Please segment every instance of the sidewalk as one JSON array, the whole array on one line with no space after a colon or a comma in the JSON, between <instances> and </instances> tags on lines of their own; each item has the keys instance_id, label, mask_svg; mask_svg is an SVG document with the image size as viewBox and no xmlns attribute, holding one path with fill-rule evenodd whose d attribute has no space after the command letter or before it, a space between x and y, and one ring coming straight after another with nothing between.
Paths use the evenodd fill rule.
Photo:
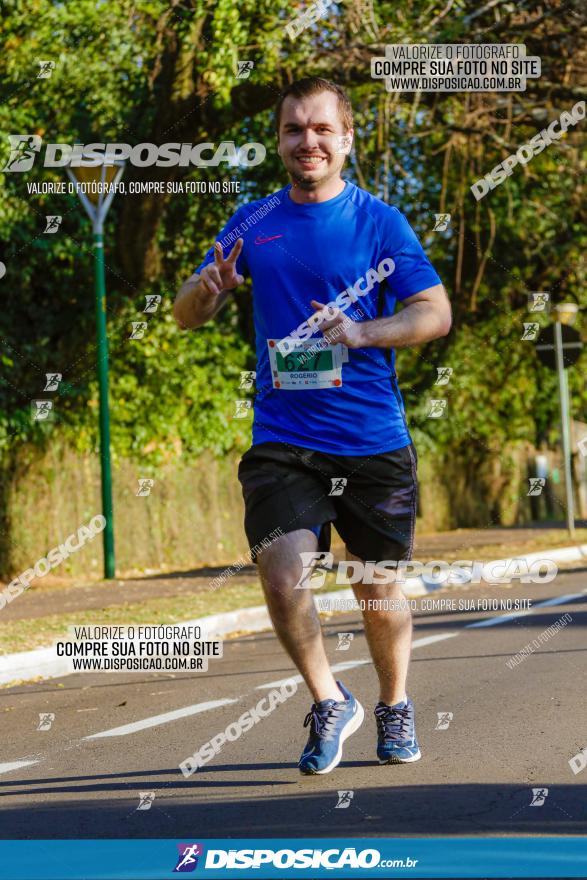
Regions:
<instances>
[{"instance_id":1,"label":"sidewalk","mask_svg":"<svg viewBox=\"0 0 587 880\"><path fill-rule=\"evenodd\" d=\"M34 619L51 615L68 614L96 609L100 611L108 607L139 603L148 600L179 597L183 594L206 593L212 580L230 567L226 565L87 584L67 586L51 584L40 578L24 593L16 598L0 611L0 622ZM534 552L549 548L572 546L587 543L587 528L578 528L575 540L570 539L564 526L547 524L529 528L462 529L446 532L417 535L413 558L425 562L440 558L449 561L471 559L484 561ZM256 565L247 565L226 582L252 586L259 583ZM333 544L334 558L342 558L343 546ZM215 597L222 593L215 590Z\"/></svg>"}]
</instances>

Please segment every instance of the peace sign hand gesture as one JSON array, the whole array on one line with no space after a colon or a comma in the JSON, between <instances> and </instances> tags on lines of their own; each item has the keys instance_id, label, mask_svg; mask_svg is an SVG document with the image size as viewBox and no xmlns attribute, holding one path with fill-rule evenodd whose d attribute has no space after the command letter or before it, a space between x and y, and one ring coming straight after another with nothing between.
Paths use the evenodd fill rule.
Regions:
<instances>
[{"instance_id":1,"label":"peace sign hand gesture","mask_svg":"<svg viewBox=\"0 0 587 880\"><path fill-rule=\"evenodd\" d=\"M214 263L206 266L200 274L199 278L206 290L211 294L217 296L224 290L231 290L243 283L244 277L236 272L236 261L242 250L244 242L242 238L239 238L226 259L224 259L222 246L218 241L214 245Z\"/></svg>"}]
</instances>

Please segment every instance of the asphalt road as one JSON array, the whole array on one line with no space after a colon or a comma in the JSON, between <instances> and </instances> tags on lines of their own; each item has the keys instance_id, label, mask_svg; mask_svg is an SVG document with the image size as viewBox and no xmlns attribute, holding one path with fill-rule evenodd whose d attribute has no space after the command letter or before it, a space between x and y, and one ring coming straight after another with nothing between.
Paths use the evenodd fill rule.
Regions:
<instances>
[{"instance_id":1,"label":"asphalt road","mask_svg":"<svg viewBox=\"0 0 587 880\"><path fill-rule=\"evenodd\" d=\"M2 749L0 757L0 837L10 839L47 838L315 837L568 835L587 833L587 769L574 775L568 761L587 746L586 656L587 596L586 569L560 573L552 584L473 588L433 594L435 599L532 599L530 613L506 618L503 611L416 612L409 692L415 703L417 728L423 759L405 766L379 766L375 760L375 727L372 711L377 697L375 672L370 664L359 612L332 617L324 626L331 663L348 665L338 675L366 707L364 726L346 743L343 763L329 776L301 777L295 767L308 733L301 725L311 702L303 688L236 741L227 742L215 759L186 780L177 765L256 704L274 682L287 678L294 672L272 633L227 641L222 659L211 661L208 672L168 674L79 674L42 683L0 690ZM512 669L508 660L568 612L573 619ZM337 651L337 632L354 632L349 651ZM548 788L543 806L530 806L533 788ZM37 730L40 712L56 715L48 730ZM141 792L156 793L149 809L137 809ZM339 791L353 792L348 807L337 807ZM438 730L438 713L453 713L447 728Z\"/></svg>"}]
</instances>

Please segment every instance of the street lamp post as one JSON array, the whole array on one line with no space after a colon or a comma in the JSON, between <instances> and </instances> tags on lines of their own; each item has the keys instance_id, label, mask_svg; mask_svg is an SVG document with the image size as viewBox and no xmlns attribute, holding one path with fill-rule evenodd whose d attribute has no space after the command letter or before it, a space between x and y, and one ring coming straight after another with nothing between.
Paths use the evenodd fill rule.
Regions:
<instances>
[{"instance_id":1,"label":"street lamp post","mask_svg":"<svg viewBox=\"0 0 587 880\"><path fill-rule=\"evenodd\" d=\"M106 318L106 296L103 231L105 219L115 193L114 185L107 193L105 184L115 185L121 178L124 168L124 162L104 156L104 163L98 166L66 166L66 172L74 184L82 204L92 223L94 244L94 265L98 366L100 451L102 510L106 523L103 533L104 563L104 579L112 579L115 575L115 562L111 464L110 455L110 429L108 387L108 348ZM77 184L90 184L89 192L82 191ZM98 184L96 193L92 191L92 184Z\"/></svg>"},{"instance_id":2,"label":"street lamp post","mask_svg":"<svg viewBox=\"0 0 587 880\"><path fill-rule=\"evenodd\" d=\"M574 504L571 459L570 428L570 404L567 375L564 366L563 349L562 326L573 324L578 308L573 302L555 305L554 337L556 366L558 376L561 416L561 428L565 481L567 527L571 538L575 538L574 517Z\"/></svg>"}]
</instances>

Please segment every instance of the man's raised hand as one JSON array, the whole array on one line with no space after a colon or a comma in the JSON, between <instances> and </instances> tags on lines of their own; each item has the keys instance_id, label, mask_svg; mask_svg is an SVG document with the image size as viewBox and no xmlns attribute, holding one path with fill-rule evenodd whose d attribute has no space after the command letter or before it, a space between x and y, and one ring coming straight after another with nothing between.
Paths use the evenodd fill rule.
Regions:
<instances>
[{"instance_id":1,"label":"man's raised hand","mask_svg":"<svg viewBox=\"0 0 587 880\"><path fill-rule=\"evenodd\" d=\"M244 243L243 239L239 238L226 259L224 258L222 245L217 241L214 246L214 263L206 266L198 276L204 287L210 294L218 296L224 290L231 290L243 283L244 277L236 272L236 260L241 252Z\"/></svg>"}]
</instances>

